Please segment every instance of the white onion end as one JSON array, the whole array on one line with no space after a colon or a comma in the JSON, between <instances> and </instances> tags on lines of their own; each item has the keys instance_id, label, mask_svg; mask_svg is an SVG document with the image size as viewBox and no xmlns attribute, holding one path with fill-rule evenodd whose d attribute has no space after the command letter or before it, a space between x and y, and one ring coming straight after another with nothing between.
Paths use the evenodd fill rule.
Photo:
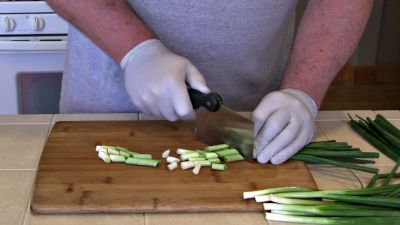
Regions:
<instances>
[{"instance_id":1,"label":"white onion end","mask_svg":"<svg viewBox=\"0 0 400 225\"><path fill-rule=\"evenodd\" d=\"M162 153L162 158L167 158L168 157L170 153L170 149L166 150Z\"/></svg>"}]
</instances>

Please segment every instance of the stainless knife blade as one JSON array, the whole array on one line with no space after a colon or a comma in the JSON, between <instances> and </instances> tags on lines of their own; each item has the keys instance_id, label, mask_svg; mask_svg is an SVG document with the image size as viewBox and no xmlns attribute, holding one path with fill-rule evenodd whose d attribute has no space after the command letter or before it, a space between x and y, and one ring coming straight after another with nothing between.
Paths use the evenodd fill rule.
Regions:
<instances>
[{"instance_id":1,"label":"stainless knife blade","mask_svg":"<svg viewBox=\"0 0 400 225\"><path fill-rule=\"evenodd\" d=\"M201 141L210 145L215 145L224 143L229 144L231 148L237 149L245 158L248 161L253 161L254 124L254 122L247 118L222 105L222 100L218 94L214 93L205 94L193 89L189 89L189 93L193 106L198 109L196 111L196 131L195 129L196 138ZM198 108L199 106L204 106L200 108Z\"/></svg>"}]
</instances>

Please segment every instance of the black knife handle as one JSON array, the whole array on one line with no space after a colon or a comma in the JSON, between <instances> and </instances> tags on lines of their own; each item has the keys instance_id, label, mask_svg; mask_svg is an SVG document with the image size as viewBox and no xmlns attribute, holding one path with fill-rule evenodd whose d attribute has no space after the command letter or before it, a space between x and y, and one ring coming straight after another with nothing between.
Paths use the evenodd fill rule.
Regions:
<instances>
[{"instance_id":1,"label":"black knife handle","mask_svg":"<svg viewBox=\"0 0 400 225\"><path fill-rule=\"evenodd\" d=\"M205 94L197 90L190 88L188 88L190 99L194 109L196 109L201 106L212 112L218 111L218 110L222 104L222 100L220 96L216 93L210 92L212 93Z\"/></svg>"}]
</instances>

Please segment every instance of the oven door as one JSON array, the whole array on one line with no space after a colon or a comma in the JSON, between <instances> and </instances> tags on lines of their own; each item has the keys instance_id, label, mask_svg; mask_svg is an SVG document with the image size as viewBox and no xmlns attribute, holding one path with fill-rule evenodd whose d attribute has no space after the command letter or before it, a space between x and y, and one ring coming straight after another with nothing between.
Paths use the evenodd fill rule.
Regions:
<instances>
[{"instance_id":1,"label":"oven door","mask_svg":"<svg viewBox=\"0 0 400 225\"><path fill-rule=\"evenodd\" d=\"M62 72L64 63L66 44L66 40L50 40L48 41L0 41L0 114L52 114L59 113L58 107L60 96Z\"/></svg>"}]
</instances>

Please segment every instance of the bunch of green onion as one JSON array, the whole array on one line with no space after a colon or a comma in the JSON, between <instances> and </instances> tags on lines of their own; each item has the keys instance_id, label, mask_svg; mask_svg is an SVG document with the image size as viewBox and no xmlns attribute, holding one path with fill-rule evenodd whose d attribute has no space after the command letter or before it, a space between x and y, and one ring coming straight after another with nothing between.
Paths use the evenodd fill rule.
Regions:
<instances>
[{"instance_id":1,"label":"bunch of green onion","mask_svg":"<svg viewBox=\"0 0 400 225\"><path fill-rule=\"evenodd\" d=\"M400 130L391 123L384 117L382 115L378 114L374 120L368 117L364 119L356 115L359 119L359 121L354 120L349 114L350 119L350 123L354 130L355 130L366 140L372 145L387 156L397 162L400 158Z\"/></svg>"},{"instance_id":2,"label":"bunch of green onion","mask_svg":"<svg viewBox=\"0 0 400 225\"><path fill-rule=\"evenodd\" d=\"M362 171L369 173L377 174L379 171L378 169L360 165L358 164L373 164L376 162L370 159L379 158L379 152L362 152L359 148L355 148L351 146L346 142L336 142L335 140L331 140L327 141L312 142L306 145L297 153L290 158L290 159L316 163L325 164L351 169Z\"/></svg>"},{"instance_id":3,"label":"bunch of green onion","mask_svg":"<svg viewBox=\"0 0 400 225\"><path fill-rule=\"evenodd\" d=\"M400 177L396 172L400 164L400 159L389 174L380 176L376 175L372 180L367 188L355 190L351 189L337 190L317 190L300 187L284 187L244 192L242 197L246 199L254 198L258 202L262 202L266 212L265 219L270 220L288 222L319 224L400 224L400 184L388 184L393 177ZM374 187L375 181L380 178L386 178L381 186Z\"/></svg>"}]
</instances>

